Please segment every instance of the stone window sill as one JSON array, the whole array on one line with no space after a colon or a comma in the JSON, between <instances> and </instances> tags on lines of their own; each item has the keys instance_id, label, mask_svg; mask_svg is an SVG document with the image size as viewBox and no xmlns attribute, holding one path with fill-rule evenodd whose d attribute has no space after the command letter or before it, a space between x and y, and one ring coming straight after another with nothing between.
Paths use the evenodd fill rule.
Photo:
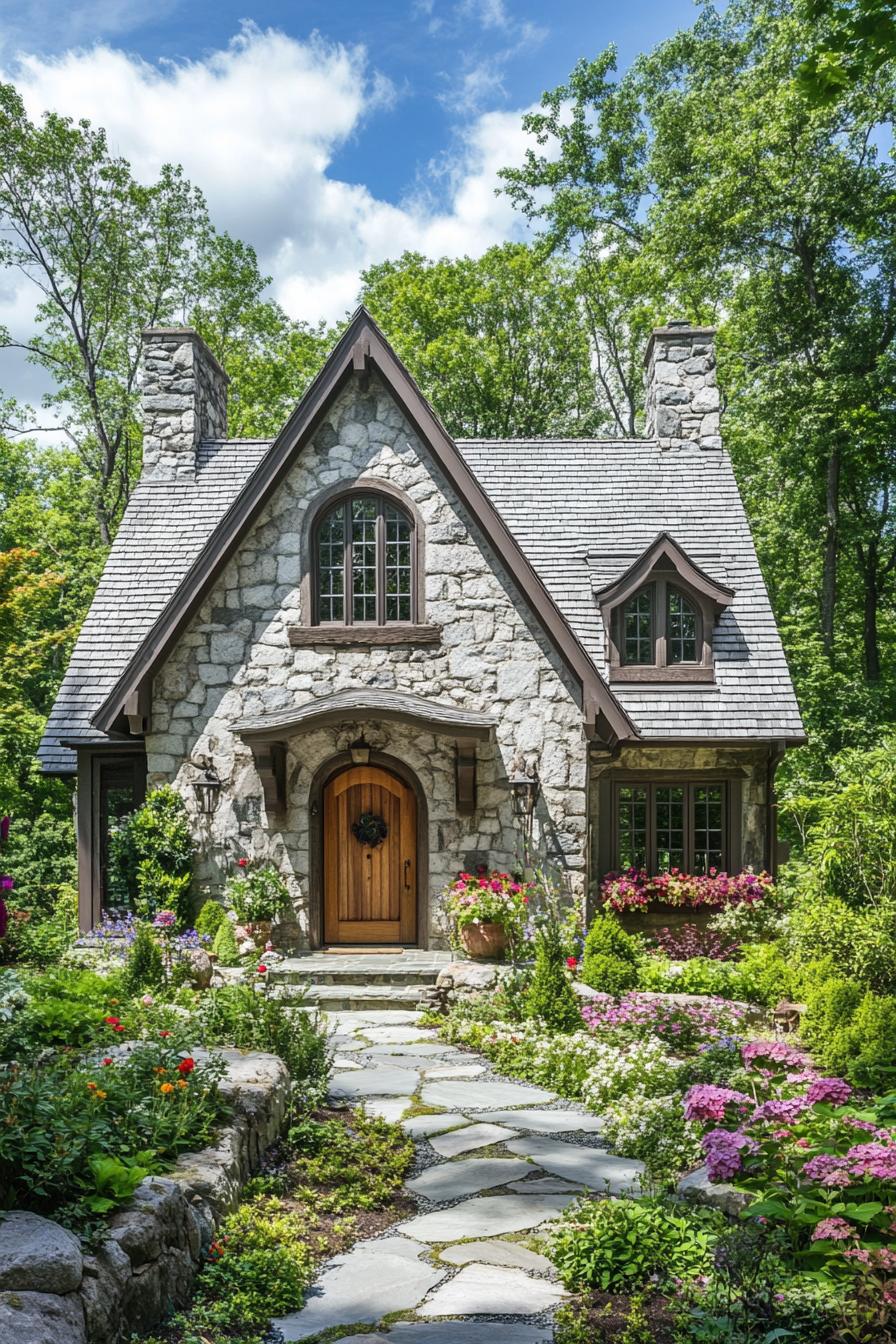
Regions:
<instances>
[{"instance_id":1,"label":"stone window sill","mask_svg":"<svg viewBox=\"0 0 896 1344\"><path fill-rule=\"evenodd\" d=\"M441 627L437 625L399 624L380 626L295 626L289 628L289 642L293 647L326 646L360 646L364 647L433 645L441 643Z\"/></svg>"}]
</instances>

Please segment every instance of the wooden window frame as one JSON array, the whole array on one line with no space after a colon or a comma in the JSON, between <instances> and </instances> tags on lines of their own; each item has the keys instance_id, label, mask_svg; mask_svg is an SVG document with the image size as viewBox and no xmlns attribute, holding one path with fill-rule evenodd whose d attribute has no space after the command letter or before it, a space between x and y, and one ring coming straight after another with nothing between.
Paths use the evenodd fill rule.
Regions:
<instances>
[{"instance_id":1,"label":"wooden window frame","mask_svg":"<svg viewBox=\"0 0 896 1344\"><path fill-rule=\"evenodd\" d=\"M312 624L316 627L381 629L411 624L416 610L419 581L416 562L416 519L401 503L377 488L358 488L331 502L329 506L321 511L315 522L312 538L313 572L313 593ZM352 504L361 499L370 499L376 503L375 534L375 597L376 619L372 621L357 621L354 617L353 567ZM401 514L409 529L411 587L409 597L410 620L388 619L386 615L386 512L390 509ZM323 621L320 616L321 585L320 550L321 529L339 508L343 511L343 620Z\"/></svg>"},{"instance_id":2,"label":"wooden window frame","mask_svg":"<svg viewBox=\"0 0 896 1344\"><path fill-rule=\"evenodd\" d=\"M135 810L146 799L146 754L131 749L78 750L77 827L79 888L79 927L86 933L95 926L101 918L106 889L106 874L104 869L105 841L103 834L103 792L110 784L109 773L118 774L120 781L129 781L133 792Z\"/></svg>"},{"instance_id":3,"label":"wooden window frame","mask_svg":"<svg viewBox=\"0 0 896 1344\"><path fill-rule=\"evenodd\" d=\"M660 774L642 772L615 776L601 780L599 798L600 817L599 840L600 847L599 862L601 876L620 870L619 815L620 791L627 788L644 788L647 793L647 869L651 876L660 871L657 866L656 819L655 796L657 789L682 787L685 791L687 819L684 840L684 862L681 871L693 873L695 829L694 801L695 791L700 788L721 786L723 790L722 813L722 869L734 874L742 869L742 777L725 772L672 772Z\"/></svg>"},{"instance_id":4,"label":"wooden window frame","mask_svg":"<svg viewBox=\"0 0 896 1344\"><path fill-rule=\"evenodd\" d=\"M703 596L682 580L677 571L655 572L649 580L627 595L611 611L608 625L610 682L664 682L705 683L714 681L712 633L714 623L712 607ZM630 601L645 590L650 592L651 598L655 658L652 664L626 664L625 659L625 611ZM694 609L697 617L696 642L700 657L694 662L672 663L668 661L668 600L670 591L678 592Z\"/></svg>"}]
</instances>

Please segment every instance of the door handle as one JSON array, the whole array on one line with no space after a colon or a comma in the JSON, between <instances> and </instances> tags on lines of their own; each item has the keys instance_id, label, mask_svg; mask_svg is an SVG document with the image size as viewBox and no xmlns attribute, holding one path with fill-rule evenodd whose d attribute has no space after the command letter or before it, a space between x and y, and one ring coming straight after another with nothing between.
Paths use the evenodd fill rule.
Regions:
<instances>
[{"instance_id":1,"label":"door handle","mask_svg":"<svg viewBox=\"0 0 896 1344\"><path fill-rule=\"evenodd\" d=\"M410 885L409 875L412 861L409 858L404 860L404 885L405 889L409 889L411 884Z\"/></svg>"}]
</instances>

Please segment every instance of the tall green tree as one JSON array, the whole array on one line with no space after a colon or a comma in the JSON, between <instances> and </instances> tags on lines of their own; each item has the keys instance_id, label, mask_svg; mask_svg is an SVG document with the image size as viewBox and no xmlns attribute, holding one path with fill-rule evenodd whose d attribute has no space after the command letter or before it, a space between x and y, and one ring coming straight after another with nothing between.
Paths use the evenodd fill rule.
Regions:
<instances>
[{"instance_id":1,"label":"tall green tree","mask_svg":"<svg viewBox=\"0 0 896 1344\"><path fill-rule=\"evenodd\" d=\"M580 64L566 84L544 96L541 110L525 120L538 142L521 169L504 173L510 195L538 223L547 242L570 256L614 258L634 268L646 293L660 296L667 312L720 321L721 380L728 399L727 438L755 526L765 572L803 688L824 687L804 707L826 750L836 750L861 718L867 731L880 715L893 716L896 541L893 383L896 327L896 173L884 147L892 131L894 72L883 67L832 104L808 98L800 78L804 62L828 31L789 0L735 0L721 14L708 6L693 27L667 40L616 79L613 52ZM831 689L849 688L844 715L831 714Z\"/></svg>"},{"instance_id":2,"label":"tall green tree","mask_svg":"<svg viewBox=\"0 0 896 1344\"><path fill-rule=\"evenodd\" d=\"M592 366L586 309L575 268L541 250L521 244L507 244L489 249L479 258L428 260L415 252L370 268L362 274L362 298L450 430L457 437L496 437L598 433L616 423L611 405L602 395Z\"/></svg>"}]
</instances>

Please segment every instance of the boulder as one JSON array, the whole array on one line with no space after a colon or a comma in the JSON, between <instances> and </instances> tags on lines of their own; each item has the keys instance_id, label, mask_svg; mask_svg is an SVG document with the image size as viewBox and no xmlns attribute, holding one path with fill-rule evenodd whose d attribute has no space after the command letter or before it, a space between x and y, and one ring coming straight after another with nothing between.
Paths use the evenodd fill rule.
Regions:
<instances>
[{"instance_id":1,"label":"boulder","mask_svg":"<svg viewBox=\"0 0 896 1344\"><path fill-rule=\"evenodd\" d=\"M705 1165L685 1176L678 1182L677 1193L682 1197L695 1203L718 1208L731 1216L737 1216L751 1201L751 1196L726 1183L714 1183L709 1180L707 1169Z\"/></svg>"},{"instance_id":2,"label":"boulder","mask_svg":"<svg viewBox=\"0 0 896 1344\"><path fill-rule=\"evenodd\" d=\"M189 970L190 983L197 989L207 989L211 983L213 968L210 958L207 952L201 948L192 948L186 952L185 960Z\"/></svg>"},{"instance_id":3,"label":"boulder","mask_svg":"<svg viewBox=\"0 0 896 1344\"><path fill-rule=\"evenodd\" d=\"M83 1259L78 1238L57 1224L36 1214L23 1211L13 1211L3 1216L0 1226L0 1289L60 1294L76 1291L81 1282L83 1271Z\"/></svg>"},{"instance_id":4,"label":"boulder","mask_svg":"<svg viewBox=\"0 0 896 1344\"><path fill-rule=\"evenodd\" d=\"M577 997L589 1001L597 999L608 999L606 993L598 990L578 980L572 980L572 986L573 990Z\"/></svg>"},{"instance_id":5,"label":"boulder","mask_svg":"<svg viewBox=\"0 0 896 1344\"><path fill-rule=\"evenodd\" d=\"M86 1344L86 1330L84 1314L79 1296L73 1292L62 1296L47 1293L10 1291L0 1293L0 1340L16 1344Z\"/></svg>"},{"instance_id":6,"label":"boulder","mask_svg":"<svg viewBox=\"0 0 896 1344\"><path fill-rule=\"evenodd\" d=\"M95 1256L85 1256L84 1276L79 1292L83 1308L90 1344L118 1344L123 1296L131 1271L128 1257L116 1242L106 1241Z\"/></svg>"},{"instance_id":7,"label":"boulder","mask_svg":"<svg viewBox=\"0 0 896 1344\"><path fill-rule=\"evenodd\" d=\"M498 969L496 965L471 961L451 962L440 971L436 983L437 987L445 987L463 992L484 992L494 988L498 979Z\"/></svg>"}]
</instances>

